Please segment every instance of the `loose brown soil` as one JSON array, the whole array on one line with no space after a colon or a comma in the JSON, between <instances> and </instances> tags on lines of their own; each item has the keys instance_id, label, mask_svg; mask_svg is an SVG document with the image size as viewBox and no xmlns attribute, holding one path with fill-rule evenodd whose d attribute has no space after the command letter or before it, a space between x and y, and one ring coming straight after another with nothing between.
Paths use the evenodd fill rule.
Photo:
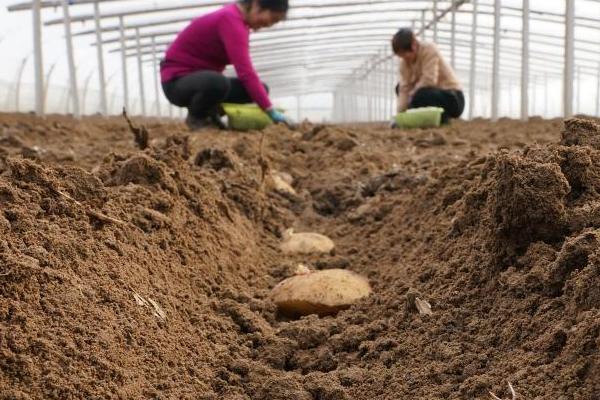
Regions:
<instances>
[{"instance_id":1,"label":"loose brown soil","mask_svg":"<svg viewBox=\"0 0 600 400\"><path fill-rule=\"evenodd\" d=\"M89 119L79 122L61 116L41 120L25 115L0 115L0 400L13 399L300 399L489 399L489 391L509 399L508 380L522 399L600 400L600 129L595 123L534 120L527 124L513 121L457 123L442 129L407 132L394 131L378 126L302 126L295 132L276 127L267 129L263 153L271 168L292 174L298 197L270 192L261 184L260 133L207 132L188 134L181 124L143 121L150 135L149 147L141 152L123 119ZM368 277L375 294L335 316L291 320L279 315L269 297L270 288L292 274L300 261L316 269L345 268ZM281 233L288 227L325 234L336 242L334 255L284 256L278 249ZM433 316L419 315L413 305L416 296L431 303Z\"/></svg>"}]
</instances>

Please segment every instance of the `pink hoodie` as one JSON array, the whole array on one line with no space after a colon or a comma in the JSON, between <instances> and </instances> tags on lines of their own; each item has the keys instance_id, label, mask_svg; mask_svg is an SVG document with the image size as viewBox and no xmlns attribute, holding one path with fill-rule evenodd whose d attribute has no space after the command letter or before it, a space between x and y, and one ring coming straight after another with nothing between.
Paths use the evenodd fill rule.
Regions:
<instances>
[{"instance_id":1,"label":"pink hoodie","mask_svg":"<svg viewBox=\"0 0 600 400\"><path fill-rule=\"evenodd\" d=\"M242 82L253 100L264 110L272 107L269 97L254 68L249 53L249 37L250 31L244 20L243 15L236 3L225 6L216 11L193 20L177 37L167 50L164 63L161 68L161 81L165 82L197 71L206 70L221 72L225 69L226 65L233 64L238 77Z\"/></svg>"}]
</instances>

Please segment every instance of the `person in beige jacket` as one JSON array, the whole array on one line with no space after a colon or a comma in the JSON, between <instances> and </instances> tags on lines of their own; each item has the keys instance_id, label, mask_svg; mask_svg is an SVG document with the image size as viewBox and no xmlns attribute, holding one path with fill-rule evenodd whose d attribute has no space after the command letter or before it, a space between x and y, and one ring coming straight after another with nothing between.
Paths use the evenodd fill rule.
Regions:
<instances>
[{"instance_id":1,"label":"person in beige jacket","mask_svg":"<svg viewBox=\"0 0 600 400\"><path fill-rule=\"evenodd\" d=\"M398 97L398 104L397 111L402 112L408 109L432 106L443 108L442 123L448 123L451 118L459 118L464 111L465 101L461 86L456 77L450 65L446 62L435 44L417 40L411 28L401 28L392 39L392 47L395 54L401 59L400 66L400 82L396 88L396 93Z\"/></svg>"}]
</instances>

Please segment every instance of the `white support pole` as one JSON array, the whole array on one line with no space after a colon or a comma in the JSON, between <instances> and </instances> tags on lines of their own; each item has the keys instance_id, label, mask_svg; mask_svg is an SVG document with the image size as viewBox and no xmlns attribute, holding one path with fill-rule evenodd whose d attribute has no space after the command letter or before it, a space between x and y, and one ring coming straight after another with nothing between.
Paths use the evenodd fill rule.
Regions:
<instances>
[{"instance_id":1,"label":"white support pole","mask_svg":"<svg viewBox=\"0 0 600 400\"><path fill-rule=\"evenodd\" d=\"M348 89L349 103L349 107L347 115L345 122L351 122L356 121L356 117L357 109L355 101L356 100L355 93L355 89L354 85L351 85Z\"/></svg>"},{"instance_id":2,"label":"white support pole","mask_svg":"<svg viewBox=\"0 0 600 400\"><path fill-rule=\"evenodd\" d=\"M381 121L384 121L388 119L389 90L389 88L391 85L388 72L388 62L385 56L385 51L381 60L380 70L381 76L381 86L380 90L381 102Z\"/></svg>"},{"instance_id":3,"label":"white support pole","mask_svg":"<svg viewBox=\"0 0 600 400\"><path fill-rule=\"evenodd\" d=\"M500 92L499 88L500 80L500 45L501 11L501 0L494 0L494 28L493 51L493 60L492 83L492 88L491 105L492 109L491 114L491 118L492 122L497 122L499 115L499 102Z\"/></svg>"},{"instance_id":4,"label":"white support pole","mask_svg":"<svg viewBox=\"0 0 600 400\"><path fill-rule=\"evenodd\" d=\"M529 99L529 50L530 28L530 11L529 0L523 0L522 23L522 48L521 83L521 120L524 122L528 121L529 117L528 107Z\"/></svg>"},{"instance_id":5,"label":"white support pole","mask_svg":"<svg viewBox=\"0 0 600 400\"><path fill-rule=\"evenodd\" d=\"M355 71L352 76L352 80L353 102L353 110L354 108L353 117L353 122L357 122L360 121L360 93L359 81L357 78L357 74Z\"/></svg>"},{"instance_id":6,"label":"white support pole","mask_svg":"<svg viewBox=\"0 0 600 400\"><path fill-rule=\"evenodd\" d=\"M477 26L478 4L478 0L472 0L472 8L473 6L472 15L471 38L470 70L469 89L469 119L473 119L475 114L474 113L477 75L476 72L476 65L477 45L476 41L477 35Z\"/></svg>"},{"instance_id":7,"label":"white support pole","mask_svg":"<svg viewBox=\"0 0 600 400\"><path fill-rule=\"evenodd\" d=\"M337 92L333 92L332 95L332 107L331 109L332 119L335 121L337 117L337 105L338 107L337 100L338 102L337 96Z\"/></svg>"},{"instance_id":8,"label":"white support pole","mask_svg":"<svg viewBox=\"0 0 600 400\"><path fill-rule=\"evenodd\" d=\"M104 59L103 55L102 34L100 18L101 17L100 13L99 2L95 0L94 5L94 10L96 42L98 65L98 71L100 95L100 111L102 115L107 115L107 97L105 84L105 80Z\"/></svg>"},{"instance_id":9,"label":"white support pole","mask_svg":"<svg viewBox=\"0 0 600 400\"><path fill-rule=\"evenodd\" d=\"M82 100L82 114L85 115L85 110L87 98L88 89L89 87L89 83L93 75L93 71L91 72L90 72L85 81L84 86Z\"/></svg>"},{"instance_id":10,"label":"white support pole","mask_svg":"<svg viewBox=\"0 0 600 400\"><path fill-rule=\"evenodd\" d=\"M339 121L343 123L347 121L350 110L350 104L349 91L347 87L343 87L345 88L342 90L343 102L342 119L343 120Z\"/></svg>"},{"instance_id":11,"label":"white support pole","mask_svg":"<svg viewBox=\"0 0 600 400\"><path fill-rule=\"evenodd\" d=\"M357 72L354 82L355 102L355 107L356 111L355 116L355 121L361 121L363 116L362 117L363 112L362 103L362 92L363 82L360 78L360 74L361 73Z\"/></svg>"},{"instance_id":12,"label":"white support pole","mask_svg":"<svg viewBox=\"0 0 600 400\"><path fill-rule=\"evenodd\" d=\"M395 96L395 90L394 92L396 82L395 81L394 60L392 56L388 63L388 71L390 82L389 88L387 88L389 95L388 112L390 117L394 116L395 114L394 102Z\"/></svg>"},{"instance_id":13,"label":"white support pole","mask_svg":"<svg viewBox=\"0 0 600 400\"><path fill-rule=\"evenodd\" d=\"M139 28L136 28L136 44L137 48L138 70L139 84L139 88L141 107L141 115L146 116L146 108L145 95L143 73L143 69L141 51L140 35Z\"/></svg>"},{"instance_id":14,"label":"white support pole","mask_svg":"<svg viewBox=\"0 0 600 400\"><path fill-rule=\"evenodd\" d=\"M537 110L538 102L537 82L538 80L536 75L534 75L533 78L533 87L532 91L533 99L532 103L533 111L533 115L539 115Z\"/></svg>"},{"instance_id":15,"label":"white support pole","mask_svg":"<svg viewBox=\"0 0 600 400\"><path fill-rule=\"evenodd\" d=\"M577 89L576 100L575 113L580 114L581 112L581 103L582 81L582 76L581 67L577 65L576 70L576 77Z\"/></svg>"},{"instance_id":16,"label":"white support pole","mask_svg":"<svg viewBox=\"0 0 600 400\"><path fill-rule=\"evenodd\" d=\"M347 92L344 88L341 92L342 105L341 110L340 121L338 122L345 122L347 115L348 106L347 102L348 98L347 97Z\"/></svg>"},{"instance_id":17,"label":"white support pole","mask_svg":"<svg viewBox=\"0 0 600 400\"><path fill-rule=\"evenodd\" d=\"M451 65L453 69L453 71L456 67L456 6L454 0L452 1L451 18Z\"/></svg>"},{"instance_id":18,"label":"white support pole","mask_svg":"<svg viewBox=\"0 0 600 400\"><path fill-rule=\"evenodd\" d=\"M16 112L20 112L20 92L23 73L28 59L28 56L22 60L17 77L16 85L15 90L15 108ZM43 111L43 98L41 98L42 109ZM37 92L36 94L36 109L37 111ZM43 74L41 81L43 85ZM39 114L36 112L37 115L42 115L44 114ZM43 97L43 91L42 95ZM36 83L37 85L37 80ZM43 90L43 86L42 89Z\"/></svg>"},{"instance_id":19,"label":"white support pole","mask_svg":"<svg viewBox=\"0 0 600 400\"><path fill-rule=\"evenodd\" d=\"M155 87L156 105L156 111L159 118L161 117L160 94L159 83L159 79L158 60L156 56L156 37L152 35L152 51L153 61L154 83Z\"/></svg>"},{"instance_id":20,"label":"white support pole","mask_svg":"<svg viewBox=\"0 0 600 400\"><path fill-rule=\"evenodd\" d=\"M341 118L341 113L342 107L341 103L342 101L342 97L340 92L337 88L333 94L333 101L334 101L332 117L331 119L335 122L339 122Z\"/></svg>"},{"instance_id":21,"label":"white support pole","mask_svg":"<svg viewBox=\"0 0 600 400\"><path fill-rule=\"evenodd\" d=\"M129 110L129 96L127 64L126 50L125 39L125 34L124 19L121 15L119 18L120 42L121 48L122 78L123 88L124 104L123 104L126 110Z\"/></svg>"},{"instance_id":22,"label":"white support pole","mask_svg":"<svg viewBox=\"0 0 600 400\"><path fill-rule=\"evenodd\" d=\"M33 28L34 54L35 82L35 114L42 117L45 114L43 96L44 88L43 65L42 40L41 36L42 32L41 11L41 0L33 0L32 7ZM17 103L17 112L19 106ZM18 87L17 92L18 94L19 89Z\"/></svg>"},{"instance_id":23,"label":"white support pole","mask_svg":"<svg viewBox=\"0 0 600 400\"><path fill-rule=\"evenodd\" d=\"M337 102L334 109L335 114L334 118L330 119L335 122L340 122L343 118L344 103L343 90L336 88L334 94L334 101Z\"/></svg>"},{"instance_id":24,"label":"white support pole","mask_svg":"<svg viewBox=\"0 0 600 400\"><path fill-rule=\"evenodd\" d=\"M373 79L372 80L371 91L373 99L373 106L374 110L373 115L373 121L377 121L379 118L378 89L379 82L378 73L378 59L376 59L372 72Z\"/></svg>"},{"instance_id":25,"label":"white support pole","mask_svg":"<svg viewBox=\"0 0 600 400\"><path fill-rule=\"evenodd\" d=\"M391 84L389 81L389 75L387 69L388 64L385 56L385 52L383 52L383 56L381 60L380 70L381 76L381 86L380 90L381 102L381 120L384 121L387 119L389 98L389 88Z\"/></svg>"},{"instance_id":26,"label":"white support pole","mask_svg":"<svg viewBox=\"0 0 600 400\"><path fill-rule=\"evenodd\" d=\"M381 60L381 49L377 53L377 57L375 60L375 68L372 72L375 74L375 78L373 81L373 92L375 96L375 120L378 121L381 119L381 109L384 107L381 107L381 65L379 61Z\"/></svg>"},{"instance_id":27,"label":"white support pole","mask_svg":"<svg viewBox=\"0 0 600 400\"><path fill-rule=\"evenodd\" d=\"M427 12L423 11L421 13L421 27L422 31L421 36L422 36L422 40L426 40L426 13Z\"/></svg>"},{"instance_id":28,"label":"white support pole","mask_svg":"<svg viewBox=\"0 0 600 400\"><path fill-rule=\"evenodd\" d=\"M355 97L354 78L354 74L352 74L350 78L351 80L347 89L348 94L349 98L349 105L348 114L345 122L349 122L356 118Z\"/></svg>"},{"instance_id":29,"label":"white support pole","mask_svg":"<svg viewBox=\"0 0 600 400\"><path fill-rule=\"evenodd\" d=\"M508 114L512 119L513 113L513 83L512 79L509 79L508 82L508 103L509 105L508 110Z\"/></svg>"},{"instance_id":30,"label":"white support pole","mask_svg":"<svg viewBox=\"0 0 600 400\"><path fill-rule=\"evenodd\" d=\"M348 103L347 89L344 88L342 91L342 104L341 121L342 123L346 121L348 114L347 116L349 106Z\"/></svg>"},{"instance_id":31,"label":"white support pole","mask_svg":"<svg viewBox=\"0 0 600 400\"><path fill-rule=\"evenodd\" d=\"M357 113L358 121L363 121L365 112L364 103L364 99L363 95L365 86L365 78L367 77L362 76L363 72L363 67L361 66L358 70L356 76L355 84L357 93Z\"/></svg>"},{"instance_id":32,"label":"white support pole","mask_svg":"<svg viewBox=\"0 0 600 400\"><path fill-rule=\"evenodd\" d=\"M369 120L370 122L370 108L369 83L369 79L368 73L365 72L365 74L363 81L363 87L362 91L363 95L364 111L365 117L364 115L364 120L368 122ZM365 69L365 71L368 69L368 64L367 62Z\"/></svg>"},{"instance_id":33,"label":"white support pole","mask_svg":"<svg viewBox=\"0 0 600 400\"><path fill-rule=\"evenodd\" d=\"M382 90L383 101L382 112L382 120L386 120L389 119L389 110L390 90L391 85L392 87L391 77L388 70L389 66L389 62L386 60L382 60L383 87Z\"/></svg>"},{"instance_id":34,"label":"white support pole","mask_svg":"<svg viewBox=\"0 0 600 400\"><path fill-rule=\"evenodd\" d=\"M438 10L438 0L433 0L433 42L437 44L438 38L438 24L437 20Z\"/></svg>"},{"instance_id":35,"label":"white support pole","mask_svg":"<svg viewBox=\"0 0 600 400\"><path fill-rule=\"evenodd\" d=\"M337 90L335 95L336 107L335 106L336 114L336 122L340 122L342 118L343 108L343 95L340 90Z\"/></svg>"},{"instance_id":36,"label":"white support pole","mask_svg":"<svg viewBox=\"0 0 600 400\"><path fill-rule=\"evenodd\" d=\"M71 95L73 115L76 119L80 119L79 98L75 60L74 55L71 25L71 21L69 7L69 0L62 0L62 5L64 24L65 38L67 50L67 56L69 71L69 75Z\"/></svg>"},{"instance_id":37,"label":"white support pole","mask_svg":"<svg viewBox=\"0 0 600 400\"><path fill-rule=\"evenodd\" d=\"M380 117L380 91L379 87L380 85L379 62L379 57L377 57L375 61L375 65L373 71L373 86L372 91L374 99L374 121L378 121Z\"/></svg>"},{"instance_id":38,"label":"white support pole","mask_svg":"<svg viewBox=\"0 0 600 400\"><path fill-rule=\"evenodd\" d=\"M549 95L548 93L549 89L548 87L549 83L548 74L546 71L544 74L544 117L548 119L549 108L548 110L549 99Z\"/></svg>"},{"instance_id":39,"label":"white support pole","mask_svg":"<svg viewBox=\"0 0 600 400\"><path fill-rule=\"evenodd\" d=\"M361 121L362 117L361 112L362 112L361 105L361 101L360 92L361 84L355 81L354 86L353 84L354 98L354 104L355 110L354 117L354 121Z\"/></svg>"},{"instance_id":40,"label":"white support pole","mask_svg":"<svg viewBox=\"0 0 600 400\"><path fill-rule=\"evenodd\" d=\"M352 86L352 108L353 106L352 122L356 122L360 120L359 112L360 112L359 106L358 87L355 80Z\"/></svg>"},{"instance_id":41,"label":"white support pole","mask_svg":"<svg viewBox=\"0 0 600 400\"><path fill-rule=\"evenodd\" d=\"M112 112L114 105L114 104L116 101L117 94L117 90L115 90L112 95L111 98L111 100L109 104L109 113Z\"/></svg>"},{"instance_id":42,"label":"white support pole","mask_svg":"<svg viewBox=\"0 0 600 400\"><path fill-rule=\"evenodd\" d=\"M108 115L112 112L115 100L115 95L116 91L113 91L113 93L111 97L111 101L108 105L107 114ZM117 75L118 71L116 71L110 75L106 82L106 89L108 93L111 83L115 77ZM121 114L118 110L117 114Z\"/></svg>"},{"instance_id":43,"label":"white support pole","mask_svg":"<svg viewBox=\"0 0 600 400\"><path fill-rule=\"evenodd\" d=\"M343 116L343 121L341 122L347 123L349 119L351 114L352 108L352 100L350 90L347 86L344 90L344 100L345 98L344 104L345 106Z\"/></svg>"},{"instance_id":44,"label":"white support pole","mask_svg":"<svg viewBox=\"0 0 600 400\"><path fill-rule=\"evenodd\" d=\"M55 68L56 64L57 63L53 63L48 72L45 79L44 93L44 97L43 98L44 104L46 104L49 87L51 78Z\"/></svg>"},{"instance_id":45,"label":"white support pole","mask_svg":"<svg viewBox=\"0 0 600 400\"><path fill-rule=\"evenodd\" d=\"M371 101L371 123L377 119L377 100L376 96L377 74L376 65L375 61L372 65L372 69L370 73L370 79L369 90Z\"/></svg>"},{"instance_id":46,"label":"white support pole","mask_svg":"<svg viewBox=\"0 0 600 400\"><path fill-rule=\"evenodd\" d=\"M337 91L336 92L336 103L337 101L336 110L336 118L337 122L340 122L342 118L343 110L343 93L339 90Z\"/></svg>"},{"instance_id":47,"label":"white support pole","mask_svg":"<svg viewBox=\"0 0 600 400\"><path fill-rule=\"evenodd\" d=\"M342 84L339 85L343 87L341 90L341 95L342 103L340 119L342 120L338 121L342 123L346 120L348 111L349 104L348 103L348 98L347 94L348 92L346 87L342 86Z\"/></svg>"},{"instance_id":48,"label":"white support pole","mask_svg":"<svg viewBox=\"0 0 600 400\"><path fill-rule=\"evenodd\" d=\"M392 87L389 89L392 90L392 94L391 111L392 115L396 115L397 109L397 104L398 98L395 92L395 85L400 83L399 80L399 67L396 58L392 58L390 61L391 70L392 78Z\"/></svg>"},{"instance_id":49,"label":"white support pole","mask_svg":"<svg viewBox=\"0 0 600 400\"><path fill-rule=\"evenodd\" d=\"M574 79L574 68L575 50L574 46L575 34L575 0L566 0L565 25L565 48L564 71L564 85L563 94L564 92L563 109L564 117L569 117L573 115L573 103L574 87L573 83Z\"/></svg>"},{"instance_id":50,"label":"white support pole","mask_svg":"<svg viewBox=\"0 0 600 400\"><path fill-rule=\"evenodd\" d=\"M368 72L365 72L365 75L363 81L363 94L365 106L365 121L370 122L371 113L370 106L369 77L369 76ZM369 63L367 62L366 64L365 71L368 71Z\"/></svg>"},{"instance_id":51,"label":"white support pole","mask_svg":"<svg viewBox=\"0 0 600 400\"><path fill-rule=\"evenodd\" d=\"M347 108L345 112L344 122L348 122L351 118L354 112L353 107L353 101L352 86L348 84L345 88L345 96L347 97L346 104Z\"/></svg>"},{"instance_id":52,"label":"white support pole","mask_svg":"<svg viewBox=\"0 0 600 400\"><path fill-rule=\"evenodd\" d=\"M382 56L379 61L379 84L378 88L379 108L379 121L385 120L386 109L387 87L388 87L387 82L387 77L385 69L385 61L382 53Z\"/></svg>"},{"instance_id":53,"label":"white support pole","mask_svg":"<svg viewBox=\"0 0 600 400\"><path fill-rule=\"evenodd\" d=\"M359 80L358 87L358 95L359 93L358 102L359 111L358 115L361 122L366 120L365 92L366 84L366 76L360 76L363 74L362 69L364 67L361 67L361 70L358 76Z\"/></svg>"},{"instance_id":54,"label":"white support pole","mask_svg":"<svg viewBox=\"0 0 600 400\"><path fill-rule=\"evenodd\" d=\"M598 69L597 85L596 102L596 114L594 114L598 117L600 117L600 64L599 62Z\"/></svg>"},{"instance_id":55,"label":"white support pole","mask_svg":"<svg viewBox=\"0 0 600 400\"><path fill-rule=\"evenodd\" d=\"M61 109L62 109L60 105L62 105L63 102L66 101L65 106L65 111L67 107L68 109L69 90L70 89L67 88L63 89L60 97L58 101L55 102L56 105L57 103L59 111ZM67 100L62 100L65 99Z\"/></svg>"},{"instance_id":56,"label":"white support pole","mask_svg":"<svg viewBox=\"0 0 600 400\"><path fill-rule=\"evenodd\" d=\"M368 70L371 66L371 63L367 63L367 83L366 88L368 104L368 120L369 122L373 121L373 117L372 88L372 72Z\"/></svg>"},{"instance_id":57,"label":"white support pole","mask_svg":"<svg viewBox=\"0 0 600 400\"><path fill-rule=\"evenodd\" d=\"M65 106L65 114L70 114L71 112L72 100L72 92L70 88L66 90L68 91L67 92Z\"/></svg>"}]
</instances>

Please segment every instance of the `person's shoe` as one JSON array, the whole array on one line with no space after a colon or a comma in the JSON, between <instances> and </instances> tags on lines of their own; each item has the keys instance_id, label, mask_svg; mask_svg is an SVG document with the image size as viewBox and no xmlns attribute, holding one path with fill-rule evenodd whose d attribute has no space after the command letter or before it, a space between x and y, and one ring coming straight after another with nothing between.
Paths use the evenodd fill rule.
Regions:
<instances>
[{"instance_id":1,"label":"person's shoe","mask_svg":"<svg viewBox=\"0 0 600 400\"><path fill-rule=\"evenodd\" d=\"M209 121L220 130L225 130L228 128L227 127L223 122L220 117L218 113L214 113L209 116Z\"/></svg>"},{"instance_id":2,"label":"person's shoe","mask_svg":"<svg viewBox=\"0 0 600 400\"><path fill-rule=\"evenodd\" d=\"M213 114L207 117L203 118L197 118L190 114L187 115L185 122L187 127L192 131L197 131L202 129L215 128L222 130L228 129L225 125L220 119L217 114Z\"/></svg>"},{"instance_id":3,"label":"person's shoe","mask_svg":"<svg viewBox=\"0 0 600 400\"><path fill-rule=\"evenodd\" d=\"M189 131L196 131L205 128L209 127L210 125L207 119L208 118L201 119L197 118L190 114L188 114L185 121L186 126L191 130Z\"/></svg>"}]
</instances>

